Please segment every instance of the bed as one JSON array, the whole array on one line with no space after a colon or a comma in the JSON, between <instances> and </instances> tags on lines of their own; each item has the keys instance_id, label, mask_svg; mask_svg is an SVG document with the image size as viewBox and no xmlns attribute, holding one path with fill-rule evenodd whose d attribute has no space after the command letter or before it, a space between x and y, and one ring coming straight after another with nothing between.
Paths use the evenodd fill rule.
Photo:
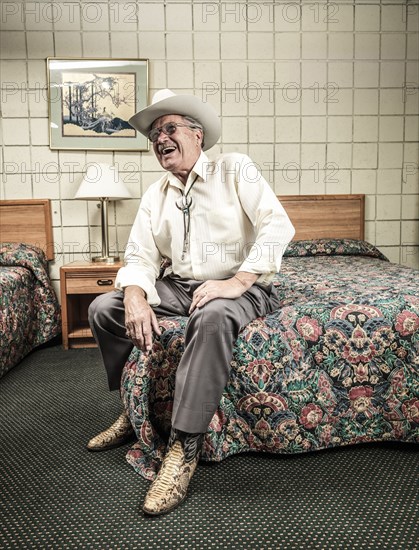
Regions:
<instances>
[{"instance_id":1,"label":"bed","mask_svg":"<svg viewBox=\"0 0 419 550\"><path fill-rule=\"evenodd\" d=\"M295 238L288 247L281 268L274 281L281 300L281 307L270 315L255 320L242 330L235 346L230 377L219 406L206 433L202 455L203 461L220 461L234 454L252 451L292 454L373 441L400 441L419 444L419 272L390 262L379 250L364 240L364 195L359 195L279 196L296 228ZM139 441L127 452L127 461L146 479L153 479L164 454L170 424L176 367L183 349L183 336L187 317L159 318L162 335L155 340L152 352L147 358L135 347L124 368L121 381L121 395Z\"/></svg>"},{"instance_id":2,"label":"bed","mask_svg":"<svg viewBox=\"0 0 419 550\"><path fill-rule=\"evenodd\" d=\"M54 258L54 251L52 235L51 208L49 200L0 200L0 301L1 305L0 318L0 379L34 348L52 339L61 332L60 308L48 272L48 262Z\"/></svg>"}]
</instances>

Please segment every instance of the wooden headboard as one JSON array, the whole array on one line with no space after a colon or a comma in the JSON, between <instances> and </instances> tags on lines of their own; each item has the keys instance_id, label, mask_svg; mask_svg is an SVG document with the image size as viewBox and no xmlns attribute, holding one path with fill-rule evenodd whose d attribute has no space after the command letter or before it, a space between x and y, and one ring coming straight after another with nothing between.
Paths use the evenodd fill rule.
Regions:
<instances>
[{"instance_id":1,"label":"wooden headboard","mask_svg":"<svg viewBox=\"0 0 419 550\"><path fill-rule=\"evenodd\" d=\"M325 238L343 238L364 240L365 196L362 194L353 194L351 195L280 195L278 198L286 211L296 230L296 233L293 240L307 240Z\"/></svg>"},{"instance_id":2,"label":"wooden headboard","mask_svg":"<svg viewBox=\"0 0 419 550\"><path fill-rule=\"evenodd\" d=\"M50 199L23 199L21 200L0 200L0 242L20 242L37 246L45 251L48 260L54 260L54 253Z\"/></svg>"},{"instance_id":3,"label":"wooden headboard","mask_svg":"<svg viewBox=\"0 0 419 550\"><path fill-rule=\"evenodd\" d=\"M278 197L288 214L296 230L294 240L306 240L324 238L337 238L364 239L364 195L359 194L351 195L282 195ZM0 242L22 242L35 245L43 249L46 253L49 260L54 259L54 251L52 230L51 207L49 199L27 199L23 200L0 200Z\"/></svg>"}]
</instances>

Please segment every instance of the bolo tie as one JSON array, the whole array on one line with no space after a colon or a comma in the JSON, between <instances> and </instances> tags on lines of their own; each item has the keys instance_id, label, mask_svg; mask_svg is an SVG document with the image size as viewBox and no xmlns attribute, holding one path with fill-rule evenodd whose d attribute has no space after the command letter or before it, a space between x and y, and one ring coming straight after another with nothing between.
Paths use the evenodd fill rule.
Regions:
<instances>
[{"instance_id":1,"label":"bolo tie","mask_svg":"<svg viewBox=\"0 0 419 550\"><path fill-rule=\"evenodd\" d=\"M199 175L196 175L191 185L186 193L179 189L181 193L181 198L177 199L175 204L178 209L182 211L183 215L184 236L183 243L183 247L181 259L184 260L185 255L188 250L190 242L190 209L192 202L192 198L189 193L196 181Z\"/></svg>"}]
</instances>

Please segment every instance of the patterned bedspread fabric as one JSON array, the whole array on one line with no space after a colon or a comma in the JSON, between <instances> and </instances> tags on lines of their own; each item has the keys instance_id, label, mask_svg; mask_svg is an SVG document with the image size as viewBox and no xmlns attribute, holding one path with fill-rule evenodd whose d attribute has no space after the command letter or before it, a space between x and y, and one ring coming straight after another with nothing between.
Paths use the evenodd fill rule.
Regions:
<instances>
[{"instance_id":1,"label":"patterned bedspread fabric","mask_svg":"<svg viewBox=\"0 0 419 550\"><path fill-rule=\"evenodd\" d=\"M290 244L275 282L281 301L281 308L266 317L254 320L241 331L234 350L230 379L205 437L202 460L219 461L233 454L250 451L264 451L278 453L296 453L365 442L388 440L419 443L419 272L390 262L373 246L363 241L337 240L296 241ZM183 350L183 336L187 318L160 318L162 336L155 341L152 354L146 357L135 347L122 374L121 394L139 440L128 452L127 460L144 478L153 479L163 455L169 430L176 368Z\"/></svg>"},{"instance_id":2,"label":"patterned bedspread fabric","mask_svg":"<svg viewBox=\"0 0 419 550\"><path fill-rule=\"evenodd\" d=\"M0 243L0 250L0 378L7 372L35 347L46 342L61 332L60 307L48 274L48 263L43 251L37 247L18 243Z\"/></svg>"}]
</instances>

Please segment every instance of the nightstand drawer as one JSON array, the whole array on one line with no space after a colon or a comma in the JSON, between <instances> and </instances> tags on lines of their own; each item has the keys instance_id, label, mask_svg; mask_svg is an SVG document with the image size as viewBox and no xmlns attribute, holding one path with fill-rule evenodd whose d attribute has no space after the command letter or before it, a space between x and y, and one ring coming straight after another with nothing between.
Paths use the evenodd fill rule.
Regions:
<instances>
[{"instance_id":1,"label":"nightstand drawer","mask_svg":"<svg viewBox=\"0 0 419 550\"><path fill-rule=\"evenodd\" d=\"M93 275L82 274L84 276L76 275L68 276L66 280L66 288L67 294L90 294L105 293L114 289L116 276L104 273L97 273Z\"/></svg>"}]
</instances>

